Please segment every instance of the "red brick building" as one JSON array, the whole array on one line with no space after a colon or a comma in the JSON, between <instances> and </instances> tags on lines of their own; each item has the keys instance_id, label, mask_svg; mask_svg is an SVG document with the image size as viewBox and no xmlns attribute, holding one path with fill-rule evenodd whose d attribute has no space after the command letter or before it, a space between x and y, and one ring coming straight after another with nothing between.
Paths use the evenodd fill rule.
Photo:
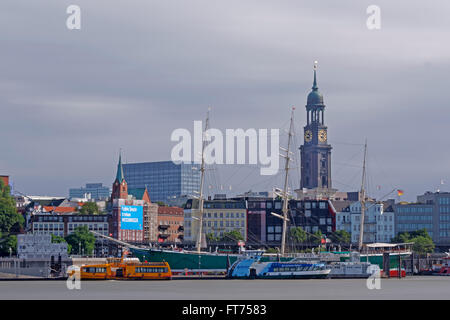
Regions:
<instances>
[{"instance_id":1,"label":"red brick building","mask_svg":"<svg viewBox=\"0 0 450 320\"><path fill-rule=\"evenodd\" d=\"M127 183L124 178L123 169L121 161L121 156L119 160L116 178L114 182L111 196L112 208L112 220L111 225L112 237L123 241L132 243L147 244L157 241L158 215L158 205L151 202L147 188L140 188L128 189ZM124 210L136 210L136 214L127 218L126 216L128 212L124 212ZM137 222L126 222L130 219Z\"/></svg>"},{"instance_id":2,"label":"red brick building","mask_svg":"<svg viewBox=\"0 0 450 320\"><path fill-rule=\"evenodd\" d=\"M111 197L112 207L112 218L110 230L112 231L112 237L126 242L137 243L142 243L144 239L143 233L143 210L144 200L135 200L129 197L127 184L124 178L123 170L121 160L121 156L120 154L116 177L113 185ZM130 210L132 209L137 211L132 216L128 217L126 215L125 210Z\"/></svg>"},{"instance_id":3,"label":"red brick building","mask_svg":"<svg viewBox=\"0 0 450 320\"><path fill-rule=\"evenodd\" d=\"M159 206L158 209L158 242L162 242L179 243L183 241L184 227L184 209L177 207L169 207Z\"/></svg>"}]
</instances>

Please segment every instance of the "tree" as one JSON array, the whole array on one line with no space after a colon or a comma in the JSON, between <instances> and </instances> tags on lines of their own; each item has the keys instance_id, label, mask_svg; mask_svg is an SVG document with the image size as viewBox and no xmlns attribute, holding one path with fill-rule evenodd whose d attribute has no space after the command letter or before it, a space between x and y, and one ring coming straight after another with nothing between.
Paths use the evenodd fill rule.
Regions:
<instances>
[{"instance_id":1,"label":"tree","mask_svg":"<svg viewBox=\"0 0 450 320\"><path fill-rule=\"evenodd\" d=\"M314 244L321 244L321 241L323 237L321 230L319 230L312 234L308 237L310 242Z\"/></svg>"},{"instance_id":2,"label":"tree","mask_svg":"<svg viewBox=\"0 0 450 320\"><path fill-rule=\"evenodd\" d=\"M64 238L71 247L70 254L82 254L89 255L93 252L96 240L94 235L90 232L87 226L80 226L75 229L73 233ZM81 244L81 249L80 247Z\"/></svg>"},{"instance_id":3,"label":"tree","mask_svg":"<svg viewBox=\"0 0 450 320\"><path fill-rule=\"evenodd\" d=\"M67 241L63 237L52 234L51 235L51 242L54 243L67 243ZM68 250L67 250L69 254L71 251L71 246L72 245L68 244Z\"/></svg>"},{"instance_id":4,"label":"tree","mask_svg":"<svg viewBox=\"0 0 450 320\"><path fill-rule=\"evenodd\" d=\"M0 252L2 256L9 256L10 252L10 247L11 249L11 254L13 255L17 254L17 236L15 235L7 235L0 239Z\"/></svg>"},{"instance_id":5,"label":"tree","mask_svg":"<svg viewBox=\"0 0 450 320\"><path fill-rule=\"evenodd\" d=\"M218 236L217 238L213 233L208 233L207 235L206 233L206 238L207 242L218 242L219 240Z\"/></svg>"},{"instance_id":6,"label":"tree","mask_svg":"<svg viewBox=\"0 0 450 320\"><path fill-rule=\"evenodd\" d=\"M349 244L351 241L351 234L344 230L337 230L332 233L331 233L329 237L333 243L340 243Z\"/></svg>"},{"instance_id":7,"label":"tree","mask_svg":"<svg viewBox=\"0 0 450 320\"><path fill-rule=\"evenodd\" d=\"M425 229L418 230L409 232L404 232L400 233L394 238L392 240L393 243L397 242L398 243L405 243L410 242L414 243L412 248L414 252L421 254L430 253L434 252L435 245L432 239Z\"/></svg>"},{"instance_id":8,"label":"tree","mask_svg":"<svg viewBox=\"0 0 450 320\"><path fill-rule=\"evenodd\" d=\"M100 211L96 203L94 202L88 202L84 203L79 211L79 214L84 215L96 215L100 213Z\"/></svg>"},{"instance_id":9,"label":"tree","mask_svg":"<svg viewBox=\"0 0 450 320\"><path fill-rule=\"evenodd\" d=\"M427 237L419 236L412 239L411 238L411 242L414 242L413 249L414 252L421 254L431 253L434 251L435 245L432 240L429 236Z\"/></svg>"},{"instance_id":10,"label":"tree","mask_svg":"<svg viewBox=\"0 0 450 320\"><path fill-rule=\"evenodd\" d=\"M307 233L300 227L295 227L291 229L289 235L292 241L293 241L297 243L303 243L307 241L308 237Z\"/></svg>"},{"instance_id":11,"label":"tree","mask_svg":"<svg viewBox=\"0 0 450 320\"><path fill-rule=\"evenodd\" d=\"M235 241L244 240L244 239L242 235L239 230L233 230L229 232L225 232L221 238L220 241L224 242Z\"/></svg>"},{"instance_id":12,"label":"tree","mask_svg":"<svg viewBox=\"0 0 450 320\"><path fill-rule=\"evenodd\" d=\"M394 243L405 243L410 242L411 236L412 235L408 232L400 232L402 233L398 233L396 237L392 238L391 242Z\"/></svg>"},{"instance_id":13,"label":"tree","mask_svg":"<svg viewBox=\"0 0 450 320\"><path fill-rule=\"evenodd\" d=\"M10 194L10 186L5 186L2 180L0 180L0 255L4 256L9 254L9 248L11 247L14 253L16 253L17 241L15 234L19 233L23 226L24 222L24 218L17 211L15 202L13 198Z\"/></svg>"}]
</instances>

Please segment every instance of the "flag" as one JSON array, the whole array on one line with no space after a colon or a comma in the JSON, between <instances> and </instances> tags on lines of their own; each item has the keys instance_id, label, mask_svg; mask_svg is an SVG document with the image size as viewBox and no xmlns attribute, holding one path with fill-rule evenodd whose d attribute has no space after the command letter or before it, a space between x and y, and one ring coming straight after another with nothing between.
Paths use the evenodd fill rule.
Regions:
<instances>
[{"instance_id":1,"label":"flag","mask_svg":"<svg viewBox=\"0 0 450 320\"><path fill-rule=\"evenodd\" d=\"M398 196L402 196L404 193L404 191L399 189L397 191Z\"/></svg>"}]
</instances>

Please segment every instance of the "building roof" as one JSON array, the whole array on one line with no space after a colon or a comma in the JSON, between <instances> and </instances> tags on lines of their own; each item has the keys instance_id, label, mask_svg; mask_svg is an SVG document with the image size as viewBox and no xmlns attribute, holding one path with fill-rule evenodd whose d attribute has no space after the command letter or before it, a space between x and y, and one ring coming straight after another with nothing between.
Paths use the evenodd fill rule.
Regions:
<instances>
[{"instance_id":1,"label":"building roof","mask_svg":"<svg viewBox=\"0 0 450 320\"><path fill-rule=\"evenodd\" d=\"M336 211L336 212L340 212L345 211L343 210L347 208L355 201L343 200L331 200L331 202Z\"/></svg>"},{"instance_id":2,"label":"building roof","mask_svg":"<svg viewBox=\"0 0 450 320\"><path fill-rule=\"evenodd\" d=\"M123 170L121 159L121 153L119 156L119 161L117 170L116 179L118 181L121 183L124 179L124 175Z\"/></svg>"},{"instance_id":3,"label":"building roof","mask_svg":"<svg viewBox=\"0 0 450 320\"><path fill-rule=\"evenodd\" d=\"M63 207L47 206L43 206L43 210L46 212L63 213L67 213L76 212L77 210L77 208L73 207Z\"/></svg>"},{"instance_id":4,"label":"building roof","mask_svg":"<svg viewBox=\"0 0 450 320\"><path fill-rule=\"evenodd\" d=\"M176 215L184 215L184 211L183 208L177 207L173 207L159 206L158 209L158 214Z\"/></svg>"},{"instance_id":5,"label":"building roof","mask_svg":"<svg viewBox=\"0 0 450 320\"><path fill-rule=\"evenodd\" d=\"M323 96L318 90L318 88L316 78L316 69L314 69L314 78L312 90L309 94L307 98L307 105L322 105L324 104L323 100Z\"/></svg>"},{"instance_id":6,"label":"building roof","mask_svg":"<svg viewBox=\"0 0 450 320\"><path fill-rule=\"evenodd\" d=\"M141 200L143 199L146 189L147 188L129 188L127 193L135 197L136 199Z\"/></svg>"}]
</instances>

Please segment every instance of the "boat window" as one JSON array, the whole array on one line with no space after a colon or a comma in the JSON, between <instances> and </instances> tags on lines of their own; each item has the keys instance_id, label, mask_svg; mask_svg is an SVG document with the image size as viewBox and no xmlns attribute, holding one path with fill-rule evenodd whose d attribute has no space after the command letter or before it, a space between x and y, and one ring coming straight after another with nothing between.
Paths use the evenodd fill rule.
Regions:
<instances>
[{"instance_id":1,"label":"boat window","mask_svg":"<svg viewBox=\"0 0 450 320\"><path fill-rule=\"evenodd\" d=\"M88 267L84 268L84 271L88 273L104 273L106 272L106 268L94 267Z\"/></svg>"},{"instance_id":2,"label":"boat window","mask_svg":"<svg viewBox=\"0 0 450 320\"><path fill-rule=\"evenodd\" d=\"M168 272L167 268L148 267L147 267L136 267L135 269L135 273L166 273Z\"/></svg>"}]
</instances>

